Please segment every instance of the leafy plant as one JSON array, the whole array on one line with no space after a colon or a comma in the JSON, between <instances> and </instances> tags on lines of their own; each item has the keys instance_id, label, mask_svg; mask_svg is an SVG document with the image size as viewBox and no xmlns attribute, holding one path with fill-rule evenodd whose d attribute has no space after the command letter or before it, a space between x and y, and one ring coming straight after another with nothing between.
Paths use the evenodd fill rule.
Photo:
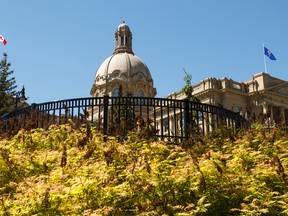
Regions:
<instances>
[{"instance_id":1,"label":"leafy plant","mask_svg":"<svg viewBox=\"0 0 288 216\"><path fill-rule=\"evenodd\" d=\"M88 124L84 127L77 128L71 123L59 126L53 125L46 129L20 130L16 135L7 137L0 140L0 215L214 215L288 215L288 198L287 177L288 157L287 153L288 143L288 135L279 129L268 131L258 125L251 130L235 133L228 129L219 130L204 137L195 138L192 145L185 144L173 145L163 142L147 140L142 137L137 139L137 133L128 134L128 138L119 143L116 137L104 137L96 131L94 127Z\"/></svg>"}]
</instances>

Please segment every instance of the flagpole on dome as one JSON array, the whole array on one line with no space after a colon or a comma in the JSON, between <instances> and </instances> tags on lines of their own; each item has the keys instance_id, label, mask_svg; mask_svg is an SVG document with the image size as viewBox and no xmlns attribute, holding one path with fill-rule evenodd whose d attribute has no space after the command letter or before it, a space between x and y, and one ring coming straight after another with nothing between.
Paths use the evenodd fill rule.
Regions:
<instances>
[{"instance_id":1,"label":"flagpole on dome","mask_svg":"<svg viewBox=\"0 0 288 216\"><path fill-rule=\"evenodd\" d=\"M264 61L265 73L267 73L267 67L265 53L265 47L263 42L263 51Z\"/></svg>"}]
</instances>

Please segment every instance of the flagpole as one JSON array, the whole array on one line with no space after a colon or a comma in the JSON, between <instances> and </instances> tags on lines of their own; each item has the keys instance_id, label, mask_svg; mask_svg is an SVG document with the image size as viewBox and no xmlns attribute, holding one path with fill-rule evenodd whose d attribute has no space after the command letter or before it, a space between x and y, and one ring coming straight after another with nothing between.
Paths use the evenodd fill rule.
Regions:
<instances>
[{"instance_id":1,"label":"flagpole","mask_svg":"<svg viewBox=\"0 0 288 216\"><path fill-rule=\"evenodd\" d=\"M264 61L265 73L267 73L267 69L266 60L265 54L264 43L263 44L263 49L262 50L264 58Z\"/></svg>"}]
</instances>

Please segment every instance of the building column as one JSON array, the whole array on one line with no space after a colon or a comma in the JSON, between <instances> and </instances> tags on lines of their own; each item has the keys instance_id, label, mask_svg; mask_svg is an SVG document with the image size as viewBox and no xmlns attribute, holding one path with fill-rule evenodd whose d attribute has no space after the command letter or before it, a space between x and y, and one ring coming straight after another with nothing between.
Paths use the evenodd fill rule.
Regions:
<instances>
[{"instance_id":1,"label":"building column","mask_svg":"<svg viewBox=\"0 0 288 216\"><path fill-rule=\"evenodd\" d=\"M263 109L263 114L267 116L269 112L269 106L265 101L262 105Z\"/></svg>"},{"instance_id":2,"label":"building column","mask_svg":"<svg viewBox=\"0 0 288 216\"><path fill-rule=\"evenodd\" d=\"M285 126L288 126L288 109L284 109L284 116Z\"/></svg>"},{"instance_id":3,"label":"building column","mask_svg":"<svg viewBox=\"0 0 288 216\"><path fill-rule=\"evenodd\" d=\"M285 108L284 107L280 107L280 111L281 115L280 113L281 117L281 125L284 126L286 125L286 119L285 112Z\"/></svg>"},{"instance_id":4,"label":"building column","mask_svg":"<svg viewBox=\"0 0 288 216\"><path fill-rule=\"evenodd\" d=\"M175 137L174 131L175 131L174 116L170 115L169 121L170 119L169 124L169 126L170 132L169 132L171 136L171 132L173 136L174 135Z\"/></svg>"},{"instance_id":5,"label":"building column","mask_svg":"<svg viewBox=\"0 0 288 216\"><path fill-rule=\"evenodd\" d=\"M275 121L274 120L273 106L272 104L270 107L270 124L272 124L273 125Z\"/></svg>"},{"instance_id":6,"label":"building column","mask_svg":"<svg viewBox=\"0 0 288 216\"><path fill-rule=\"evenodd\" d=\"M274 116L273 109L273 105L267 105L267 109L266 111L267 113L265 121L265 124L269 126L273 126L275 125Z\"/></svg>"}]
</instances>

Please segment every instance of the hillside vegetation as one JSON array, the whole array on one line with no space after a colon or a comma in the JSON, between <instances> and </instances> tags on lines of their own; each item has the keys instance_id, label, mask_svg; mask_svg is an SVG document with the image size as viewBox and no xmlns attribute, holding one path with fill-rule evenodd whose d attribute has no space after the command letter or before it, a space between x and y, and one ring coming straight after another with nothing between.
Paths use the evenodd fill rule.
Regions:
<instances>
[{"instance_id":1,"label":"hillside vegetation","mask_svg":"<svg viewBox=\"0 0 288 216\"><path fill-rule=\"evenodd\" d=\"M126 140L119 143L116 138L108 137L105 143L103 136L88 126L77 130L72 123L68 125L52 126L48 130L36 129L29 131L21 130L15 135L2 138L0 142L0 215L142 215L242 215L288 215L288 188L287 183L288 153L288 135L280 129L273 129L269 131L259 126L245 132L234 133L227 129L220 130L204 137L196 137L184 143L178 145L168 144L164 142L140 140L136 132L130 134Z\"/></svg>"}]
</instances>

